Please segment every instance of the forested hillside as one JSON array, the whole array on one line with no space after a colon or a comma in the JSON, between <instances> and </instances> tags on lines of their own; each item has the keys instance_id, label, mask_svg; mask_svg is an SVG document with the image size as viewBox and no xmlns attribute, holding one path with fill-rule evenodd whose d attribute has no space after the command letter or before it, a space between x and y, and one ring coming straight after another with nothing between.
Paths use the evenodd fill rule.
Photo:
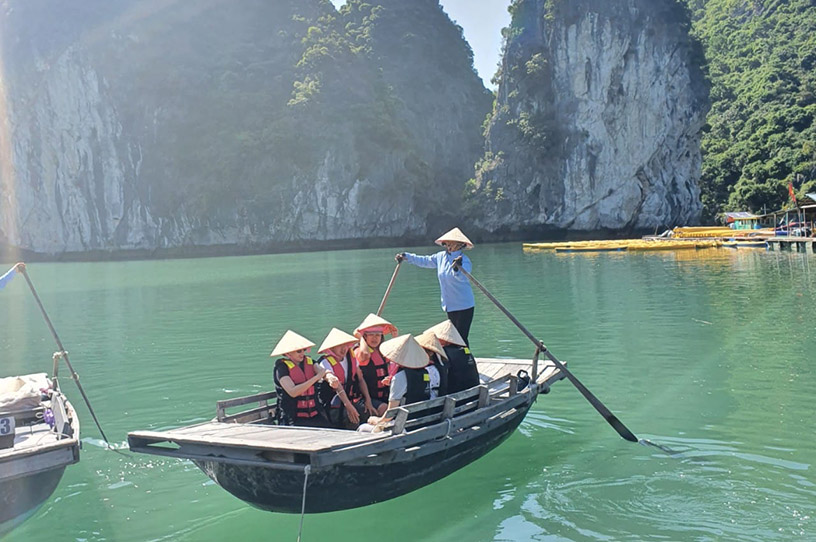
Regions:
<instances>
[{"instance_id":1,"label":"forested hillside","mask_svg":"<svg viewBox=\"0 0 816 542\"><path fill-rule=\"evenodd\" d=\"M701 185L705 220L712 220L721 210L775 210L788 202L787 183L791 180L799 196L816 188L816 22L816 3L811 0L688 0L694 17L693 31L703 43L712 87L708 128L702 140L703 166Z\"/></svg>"}]
</instances>

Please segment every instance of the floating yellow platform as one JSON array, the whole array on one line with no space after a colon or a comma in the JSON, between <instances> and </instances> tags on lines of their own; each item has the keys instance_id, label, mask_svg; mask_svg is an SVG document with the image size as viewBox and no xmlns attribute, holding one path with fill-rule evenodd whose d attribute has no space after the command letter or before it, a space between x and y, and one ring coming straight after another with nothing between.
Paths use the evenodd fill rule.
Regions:
<instances>
[{"instance_id":1,"label":"floating yellow platform","mask_svg":"<svg viewBox=\"0 0 816 542\"><path fill-rule=\"evenodd\" d=\"M683 239L679 240L670 238L652 240L636 239L593 241L554 242L548 243L523 243L523 249L534 251L549 250L558 253L599 252L618 252L626 251L635 252L682 250L709 248L722 246L722 240L691 240Z\"/></svg>"}]
</instances>

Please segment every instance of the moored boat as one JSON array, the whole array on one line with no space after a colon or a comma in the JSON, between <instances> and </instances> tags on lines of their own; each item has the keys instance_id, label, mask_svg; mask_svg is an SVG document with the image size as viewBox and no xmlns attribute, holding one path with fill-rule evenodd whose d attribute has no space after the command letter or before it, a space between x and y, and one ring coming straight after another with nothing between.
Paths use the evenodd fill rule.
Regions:
<instances>
[{"instance_id":1,"label":"moored boat","mask_svg":"<svg viewBox=\"0 0 816 542\"><path fill-rule=\"evenodd\" d=\"M8 532L33 514L44 501L48 499L57 486L67 466L79 461L79 420L72 406L60 390L56 379L49 379L45 373L29 375L0 378L0 537Z\"/></svg>"},{"instance_id":2,"label":"moored boat","mask_svg":"<svg viewBox=\"0 0 816 542\"><path fill-rule=\"evenodd\" d=\"M741 240L733 239L723 243L723 247L728 248L757 248L764 249L768 247L768 243L764 240Z\"/></svg>"},{"instance_id":3,"label":"moored boat","mask_svg":"<svg viewBox=\"0 0 816 542\"><path fill-rule=\"evenodd\" d=\"M386 416L392 418L381 433L372 433L273 425L275 392L271 392L217 402L216 420L166 431L138 431L129 433L128 442L132 451L191 460L214 481L237 497L260 509L279 512L325 512L360 507L394 498L439 480L486 454L504 441L518 426L539 394L548 392L551 384L565 376L552 362L492 359L477 359L482 385L450 395L392 409ZM253 407L230 415L227 409Z\"/></svg>"}]
</instances>

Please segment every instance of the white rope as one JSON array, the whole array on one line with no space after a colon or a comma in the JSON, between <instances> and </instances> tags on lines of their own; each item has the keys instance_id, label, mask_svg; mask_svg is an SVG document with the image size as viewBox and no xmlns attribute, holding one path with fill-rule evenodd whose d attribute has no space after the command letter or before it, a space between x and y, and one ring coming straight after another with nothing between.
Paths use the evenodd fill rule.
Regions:
<instances>
[{"instance_id":1,"label":"white rope","mask_svg":"<svg viewBox=\"0 0 816 542\"><path fill-rule=\"evenodd\" d=\"M306 500L306 493L308 478L310 471L310 465L306 465L304 468L304 483L303 488L302 507L301 511L299 531L297 539L297 542L301 542L302 529L305 512Z\"/></svg>"}]
</instances>

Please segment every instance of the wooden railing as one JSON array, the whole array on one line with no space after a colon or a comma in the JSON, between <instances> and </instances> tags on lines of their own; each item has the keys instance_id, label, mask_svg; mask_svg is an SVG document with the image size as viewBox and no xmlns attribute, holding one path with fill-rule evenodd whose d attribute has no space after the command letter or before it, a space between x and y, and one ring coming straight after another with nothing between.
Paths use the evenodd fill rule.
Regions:
<instances>
[{"instance_id":1,"label":"wooden railing","mask_svg":"<svg viewBox=\"0 0 816 542\"><path fill-rule=\"evenodd\" d=\"M396 434L434 424L488 406L492 402L499 399L516 395L518 391L518 378L514 375L508 375L472 388L434 399L390 409L385 413L384 417L393 419L385 426Z\"/></svg>"},{"instance_id":2,"label":"wooden railing","mask_svg":"<svg viewBox=\"0 0 816 542\"><path fill-rule=\"evenodd\" d=\"M274 402L271 406L268 401L278 398L276 392L272 391L237 398L218 401L216 405L216 417L217 421L227 423L256 423L262 421L274 419L276 406ZM225 411L228 409L253 403L258 403L257 407L250 409L241 411L230 415Z\"/></svg>"},{"instance_id":3,"label":"wooden railing","mask_svg":"<svg viewBox=\"0 0 816 542\"><path fill-rule=\"evenodd\" d=\"M494 400L515 395L518 388L518 378L514 375L506 375L482 385L431 400L402 406L388 410L384 417L393 419L387 425L395 434L422 427L461 415L489 405ZM261 423L274 419L276 406L274 401L270 404L278 396L272 391L237 398L217 401L216 421L227 423ZM248 405L258 403L256 407L231 414L227 414L227 409Z\"/></svg>"}]
</instances>

